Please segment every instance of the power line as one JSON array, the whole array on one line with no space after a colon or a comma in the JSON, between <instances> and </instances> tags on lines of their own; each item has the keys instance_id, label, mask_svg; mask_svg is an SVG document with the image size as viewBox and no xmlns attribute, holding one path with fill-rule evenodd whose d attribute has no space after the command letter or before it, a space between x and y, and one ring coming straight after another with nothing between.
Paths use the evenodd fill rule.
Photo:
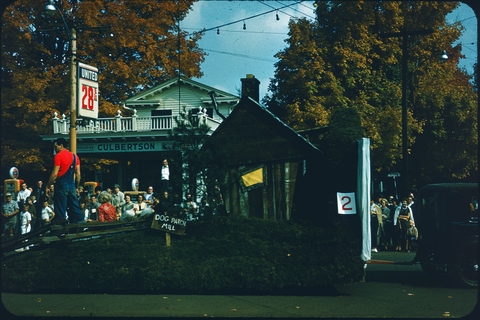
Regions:
<instances>
[{"instance_id":1,"label":"power line","mask_svg":"<svg viewBox=\"0 0 480 320\"><path fill-rule=\"evenodd\" d=\"M236 33L234 32L243 33L262 34L281 35L288 35L288 33L282 32L275 32L259 31L241 30L236 30L222 29L222 32L229 32ZM184 30L196 30L198 29L192 28L181 28Z\"/></svg>"},{"instance_id":2,"label":"power line","mask_svg":"<svg viewBox=\"0 0 480 320\"><path fill-rule=\"evenodd\" d=\"M248 55L235 53L222 51L212 50L213 49L200 48L205 51L212 52L229 55L238 57L250 59L260 61L272 62L273 63L277 62L276 60L259 57L250 56Z\"/></svg>"},{"instance_id":3,"label":"power line","mask_svg":"<svg viewBox=\"0 0 480 320\"><path fill-rule=\"evenodd\" d=\"M258 14L245 18L227 23L213 27L207 28L205 28L199 31L194 32L187 35L193 35L201 33L204 33L208 31L217 30L217 32L220 28L238 23L244 22L263 15L282 9L290 7L297 4L301 3L301 1L296 1L296 2L284 6L279 8L268 11Z\"/></svg>"},{"instance_id":4,"label":"power line","mask_svg":"<svg viewBox=\"0 0 480 320\"><path fill-rule=\"evenodd\" d=\"M291 9L311 19L315 20L315 17L310 16L296 9L293 8ZM276 2L280 4L280 5L284 5L284 4L277 0Z\"/></svg>"},{"instance_id":5,"label":"power line","mask_svg":"<svg viewBox=\"0 0 480 320\"><path fill-rule=\"evenodd\" d=\"M274 7L260 0L256 0L260 3L264 5L274 9L280 12L293 18L294 18L294 16L287 13L281 10L277 9Z\"/></svg>"},{"instance_id":6,"label":"power line","mask_svg":"<svg viewBox=\"0 0 480 320\"><path fill-rule=\"evenodd\" d=\"M470 19L475 18L476 18L476 16L472 16L458 21L456 22L463 22Z\"/></svg>"}]
</instances>

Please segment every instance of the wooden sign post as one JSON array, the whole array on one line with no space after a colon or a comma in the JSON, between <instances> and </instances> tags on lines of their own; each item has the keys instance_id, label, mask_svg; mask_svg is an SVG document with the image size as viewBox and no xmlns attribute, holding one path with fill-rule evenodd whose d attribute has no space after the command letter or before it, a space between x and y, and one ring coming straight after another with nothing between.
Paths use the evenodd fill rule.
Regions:
<instances>
[{"instance_id":1,"label":"wooden sign post","mask_svg":"<svg viewBox=\"0 0 480 320\"><path fill-rule=\"evenodd\" d=\"M166 232L166 245L168 248L171 244L171 240L170 233Z\"/></svg>"},{"instance_id":2,"label":"wooden sign post","mask_svg":"<svg viewBox=\"0 0 480 320\"><path fill-rule=\"evenodd\" d=\"M173 233L180 235L184 235L186 227L186 221L182 219L168 216L163 214L155 214L152 223L151 228L157 229L166 232L166 245L168 248L171 244L171 238L170 234Z\"/></svg>"}]
</instances>

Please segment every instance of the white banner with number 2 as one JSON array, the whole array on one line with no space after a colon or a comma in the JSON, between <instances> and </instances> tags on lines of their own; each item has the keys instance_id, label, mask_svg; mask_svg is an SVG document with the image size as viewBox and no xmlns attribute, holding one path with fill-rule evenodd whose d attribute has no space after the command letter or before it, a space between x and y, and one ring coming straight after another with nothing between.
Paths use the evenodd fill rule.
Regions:
<instances>
[{"instance_id":1,"label":"white banner with number 2","mask_svg":"<svg viewBox=\"0 0 480 320\"><path fill-rule=\"evenodd\" d=\"M355 192L347 193L343 193L337 192L337 199L338 213L341 214L356 214Z\"/></svg>"}]
</instances>

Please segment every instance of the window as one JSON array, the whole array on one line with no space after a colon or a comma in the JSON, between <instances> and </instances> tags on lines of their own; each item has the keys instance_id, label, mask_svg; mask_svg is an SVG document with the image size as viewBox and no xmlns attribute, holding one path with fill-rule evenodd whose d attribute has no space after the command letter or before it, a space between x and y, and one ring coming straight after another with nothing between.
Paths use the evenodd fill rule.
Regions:
<instances>
[{"instance_id":1,"label":"window","mask_svg":"<svg viewBox=\"0 0 480 320\"><path fill-rule=\"evenodd\" d=\"M261 186L264 182L264 176L263 171L264 173L263 167L261 167L254 170L247 172L241 176L244 186L248 189L256 188Z\"/></svg>"}]
</instances>

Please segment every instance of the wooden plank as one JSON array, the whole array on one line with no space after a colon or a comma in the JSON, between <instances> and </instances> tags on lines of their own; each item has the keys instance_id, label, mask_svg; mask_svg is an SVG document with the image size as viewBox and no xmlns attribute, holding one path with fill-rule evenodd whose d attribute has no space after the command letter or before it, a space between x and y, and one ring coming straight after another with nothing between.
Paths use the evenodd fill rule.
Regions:
<instances>
[{"instance_id":1,"label":"wooden plank","mask_svg":"<svg viewBox=\"0 0 480 320\"><path fill-rule=\"evenodd\" d=\"M60 237L59 235L55 236L44 236L39 239L44 243L47 243L59 241L73 240L92 237L95 236L99 236L119 233L139 230L139 227L131 226L126 227L113 229L114 230L91 231L87 231L79 233L68 233L64 235L66 236ZM147 226L143 227L147 229Z\"/></svg>"},{"instance_id":2,"label":"wooden plank","mask_svg":"<svg viewBox=\"0 0 480 320\"><path fill-rule=\"evenodd\" d=\"M101 222L73 224L68 224L64 226L59 224L53 224L41 227L29 233L20 236L6 242L2 242L2 251L5 252L11 251L23 247L27 244L33 244L58 241L68 239L66 240L86 238L96 235L102 235L113 234L121 232L131 231L148 228L150 225L150 220L143 220L125 222L123 221L105 223ZM58 238L61 233L65 233L66 237Z\"/></svg>"}]
</instances>

